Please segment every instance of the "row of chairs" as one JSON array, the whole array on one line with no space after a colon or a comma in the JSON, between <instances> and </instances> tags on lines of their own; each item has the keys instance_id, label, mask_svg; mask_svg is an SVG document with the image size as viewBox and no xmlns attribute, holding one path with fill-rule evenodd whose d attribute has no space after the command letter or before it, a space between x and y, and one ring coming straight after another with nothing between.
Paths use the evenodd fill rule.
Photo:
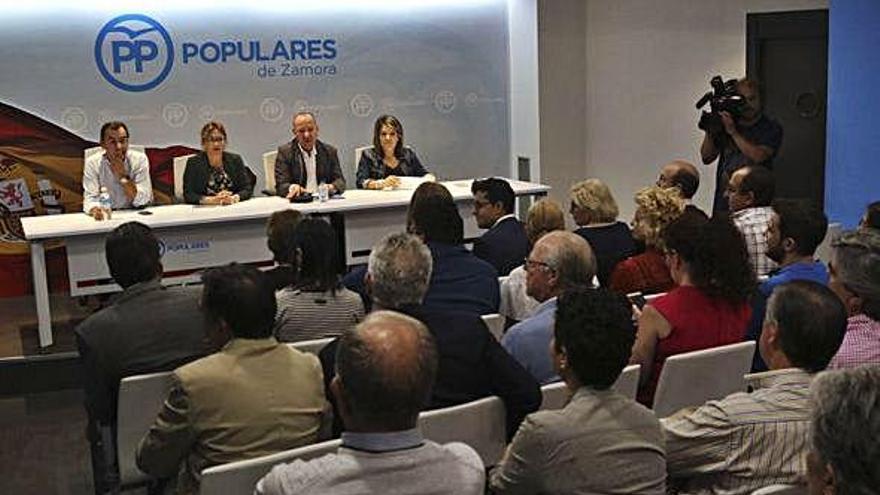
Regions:
<instances>
[{"instance_id":1,"label":"row of chairs","mask_svg":"<svg viewBox=\"0 0 880 495\"><path fill-rule=\"evenodd\" d=\"M664 366L655 396L654 409L658 416L663 417L685 407L698 405L744 389L744 375L749 369L755 345L753 341L669 357ZM487 466L497 464L505 447L505 413L503 403L495 396L469 403L421 413L419 423L425 437L441 443L452 441L464 441L476 449ZM120 384L116 449L122 486L134 486L148 481L149 477L137 468L135 458L137 444L152 424L171 385L171 372L164 372L124 378ZM250 483L250 487L275 464L299 458L306 459L334 451L339 445L338 439L260 458L209 468L204 472L203 493L233 493L222 489L228 486L245 486L237 483ZM542 386L542 409L558 409L566 404L569 394L563 382ZM613 388L620 393L634 400L638 388L640 365L626 366ZM289 344L304 352L317 353L333 339L327 338Z\"/></svg>"}]
</instances>

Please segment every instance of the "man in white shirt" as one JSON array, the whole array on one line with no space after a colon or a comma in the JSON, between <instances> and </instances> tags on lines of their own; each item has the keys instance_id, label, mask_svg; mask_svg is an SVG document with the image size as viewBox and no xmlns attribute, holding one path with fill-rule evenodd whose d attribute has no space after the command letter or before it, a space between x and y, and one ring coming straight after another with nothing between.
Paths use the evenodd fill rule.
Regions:
<instances>
[{"instance_id":1,"label":"man in white shirt","mask_svg":"<svg viewBox=\"0 0 880 495\"><path fill-rule=\"evenodd\" d=\"M82 180L83 190L83 211L98 220L104 219L104 212L99 203L101 187L106 187L110 195L113 209L121 209L146 206L152 202L153 198L149 164L147 157L144 153L128 149L129 143L129 134L126 124L114 121L103 124L100 134L103 153L98 153L85 160Z\"/></svg>"},{"instance_id":2,"label":"man in white shirt","mask_svg":"<svg viewBox=\"0 0 880 495\"><path fill-rule=\"evenodd\" d=\"M279 147L274 167L276 183L276 194L289 199L305 193L316 193L319 184L324 183L328 185L330 194L341 194L345 189L345 180L340 167L336 148L317 139L319 128L314 114L310 112L300 112L293 116L292 124L293 140Z\"/></svg>"}]
</instances>

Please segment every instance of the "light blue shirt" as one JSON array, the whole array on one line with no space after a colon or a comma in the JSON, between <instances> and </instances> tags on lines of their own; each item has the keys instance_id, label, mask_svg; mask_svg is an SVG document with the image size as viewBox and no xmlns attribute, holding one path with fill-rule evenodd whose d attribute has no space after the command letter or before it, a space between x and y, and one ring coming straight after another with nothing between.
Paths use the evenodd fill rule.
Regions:
<instances>
[{"instance_id":1,"label":"light blue shirt","mask_svg":"<svg viewBox=\"0 0 880 495\"><path fill-rule=\"evenodd\" d=\"M542 303L537 307L531 317L513 326L506 332L501 341L502 345L522 366L528 370L539 383L544 384L554 382L560 379L556 373L551 359L549 347L553 334L553 330L558 299L554 297Z\"/></svg>"},{"instance_id":2,"label":"light blue shirt","mask_svg":"<svg viewBox=\"0 0 880 495\"><path fill-rule=\"evenodd\" d=\"M153 199L148 158L144 153L128 149L124 163L126 174L134 184L137 190L135 197L129 202L122 185L112 172L109 161L104 152L97 153L88 158L84 163L83 178L83 211L87 213L94 207L99 205L100 187L107 187L112 200L112 209L121 209L149 205Z\"/></svg>"}]
</instances>

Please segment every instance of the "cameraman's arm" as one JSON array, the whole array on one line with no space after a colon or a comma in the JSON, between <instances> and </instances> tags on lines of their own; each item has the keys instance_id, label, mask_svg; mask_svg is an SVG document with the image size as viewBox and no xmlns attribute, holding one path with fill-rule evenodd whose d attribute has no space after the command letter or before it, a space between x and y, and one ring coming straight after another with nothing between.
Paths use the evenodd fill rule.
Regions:
<instances>
[{"instance_id":1,"label":"cameraman's arm","mask_svg":"<svg viewBox=\"0 0 880 495\"><path fill-rule=\"evenodd\" d=\"M706 165L710 164L716 160L719 154L719 151L715 143L715 138L708 132L704 132L704 138L701 145L700 150L702 161Z\"/></svg>"},{"instance_id":2,"label":"cameraman's arm","mask_svg":"<svg viewBox=\"0 0 880 495\"><path fill-rule=\"evenodd\" d=\"M726 131L731 137L734 143L750 162L757 164L763 163L772 157L774 149L768 146L760 145L753 143L745 138L737 129L733 119L728 112L721 112L721 117Z\"/></svg>"}]
</instances>

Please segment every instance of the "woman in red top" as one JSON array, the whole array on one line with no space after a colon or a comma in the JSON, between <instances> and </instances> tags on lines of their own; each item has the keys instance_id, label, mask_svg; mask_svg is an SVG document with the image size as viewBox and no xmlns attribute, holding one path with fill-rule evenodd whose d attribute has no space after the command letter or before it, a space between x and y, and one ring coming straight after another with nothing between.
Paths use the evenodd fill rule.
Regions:
<instances>
[{"instance_id":1,"label":"woman in red top","mask_svg":"<svg viewBox=\"0 0 880 495\"><path fill-rule=\"evenodd\" d=\"M665 189L654 185L638 191L635 196L637 208L634 216L632 233L635 238L644 242L646 248L645 252L618 262L611 273L609 289L624 295L633 292L642 292L646 294L664 292L672 288L674 284L663 257L662 233L668 224L682 215L685 205L676 188Z\"/></svg>"},{"instance_id":2,"label":"woman in red top","mask_svg":"<svg viewBox=\"0 0 880 495\"><path fill-rule=\"evenodd\" d=\"M706 220L698 216L686 215L668 225L663 234L665 257L673 279L679 286L651 302L639 316L637 337L631 361L642 365L639 401L648 405L652 404L657 381L666 358L671 355L714 347L743 341L751 311L748 300L756 285L755 275L749 268L749 259L743 236L727 217Z\"/></svg>"}]
</instances>

